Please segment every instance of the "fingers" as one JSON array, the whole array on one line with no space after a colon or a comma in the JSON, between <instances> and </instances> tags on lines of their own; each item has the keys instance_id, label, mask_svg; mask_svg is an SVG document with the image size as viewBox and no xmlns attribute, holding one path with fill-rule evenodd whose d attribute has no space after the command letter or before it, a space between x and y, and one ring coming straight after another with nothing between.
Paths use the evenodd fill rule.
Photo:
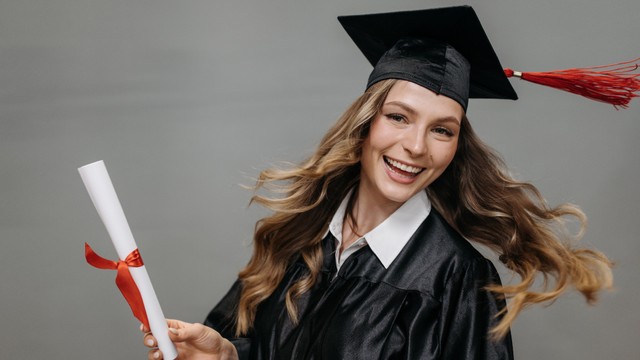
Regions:
<instances>
[{"instance_id":1,"label":"fingers","mask_svg":"<svg viewBox=\"0 0 640 360\"><path fill-rule=\"evenodd\" d=\"M187 327L180 329L172 327L169 327L169 338L174 342L181 342L185 341L189 339L189 335L193 331L189 331Z\"/></svg>"},{"instance_id":2,"label":"fingers","mask_svg":"<svg viewBox=\"0 0 640 360\"><path fill-rule=\"evenodd\" d=\"M157 347L157 342L155 338L151 333L147 333L143 338L143 341L144 345L150 348L154 348Z\"/></svg>"},{"instance_id":3,"label":"fingers","mask_svg":"<svg viewBox=\"0 0 640 360\"><path fill-rule=\"evenodd\" d=\"M143 337L143 342L145 346L152 348L157 347L157 341L153 335L148 327L141 323L140 327L140 331L146 333ZM178 320L167 319L167 324L170 329L175 328L182 328L188 324Z\"/></svg>"},{"instance_id":4,"label":"fingers","mask_svg":"<svg viewBox=\"0 0 640 360\"><path fill-rule=\"evenodd\" d=\"M182 342L187 341L196 341L206 339L204 338L215 339L220 338L217 332L214 331L210 328L198 323L190 324L183 323L183 327L179 328L169 327L169 336L172 341Z\"/></svg>"},{"instance_id":5,"label":"fingers","mask_svg":"<svg viewBox=\"0 0 640 360\"><path fill-rule=\"evenodd\" d=\"M150 331L148 327L141 323L140 327L140 331L146 333L143 337L143 342L145 346L151 348L148 353L148 360L159 360L163 359L162 352L156 347L158 346L157 341ZM167 319L168 326L181 326L181 322L177 320L173 320Z\"/></svg>"},{"instance_id":6,"label":"fingers","mask_svg":"<svg viewBox=\"0 0 640 360\"><path fill-rule=\"evenodd\" d=\"M178 348L188 349L190 354L200 354L215 355L219 356L227 353L232 354L227 350L233 349L235 353L235 347L214 330L200 323L188 323L177 320L167 320L169 338ZM144 332L143 341L144 345L152 349L148 353L148 359L153 360L158 360L163 358L161 351L157 349L158 344L156 339L146 326L141 326L140 329Z\"/></svg>"},{"instance_id":7,"label":"fingers","mask_svg":"<svg viewBox=\"0 0 640 360\"><path fill-rule=\"evenodd\" d=\"M189 324L182 321L173 319L166 319L168 327L173 328L181 328L186 327L184 326ZM148 327L143 324L140 324L140 328L139 326L140 331L146 333L151 332L151 331Z\"/></svg>"},{"instance_id":8,"label":"fingers","mask_svg":"<svg viewBox=\"0 0 640 360\"><path fill-rule=\"evenodd\" d=\"M148 360L161 360L163 359L162 352L159 350L155 349L148 351Z\"/></svg>"},{"instance_id":9,"label":"fingers","mask_svg":"<svg viewBox=\"0 0 640 360\"><path fill-rule=\"evenodd\" d=\"M199 323L189 324L185 322L185 327L180 329L169 328L169 337L177 347L187 347L196 353L210 356L206 358L237 359L237 353L234 345L224 338L217 332L211 328Z\"/></svg>"},{"instance_id":10,"label":"fingers","mask_svg":"<svg viewBox=\"0 0 640 360\"><path fill-rule=\"evenodd\" d=\"M145 326L144 324L140 324L140 328L139 326L140 331L146 333L150 332L150 329Z\"/></svg>"},{"instance_id":11,"label":"fingers","mask_svg":"<svg viewBox=\"0 0 640 360\"><path fill-rule=\"evenodd\" d=\"M171 328L180 329L185 327L189 325L190 324L179 320L171 319L166 319L168 327Z\"/></svg>"}]
</instances>

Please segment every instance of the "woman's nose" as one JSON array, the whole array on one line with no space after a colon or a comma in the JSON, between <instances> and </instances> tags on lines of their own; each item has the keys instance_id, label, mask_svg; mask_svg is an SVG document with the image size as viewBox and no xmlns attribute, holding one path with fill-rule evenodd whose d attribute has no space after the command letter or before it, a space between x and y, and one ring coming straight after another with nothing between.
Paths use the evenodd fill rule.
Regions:
<instances>
[{"instance_id":1,"label":"woman's nose","mask_svg":"<svg viewBox=\"0 0 640 360\"><path fill-rule=\"evenodd\" d=\"M413 157L416 157L424 155L427 153L428 149L426 138L422 131L414 131L406 134L403 144L404 149Z\"/></svg>"}]
</instances>

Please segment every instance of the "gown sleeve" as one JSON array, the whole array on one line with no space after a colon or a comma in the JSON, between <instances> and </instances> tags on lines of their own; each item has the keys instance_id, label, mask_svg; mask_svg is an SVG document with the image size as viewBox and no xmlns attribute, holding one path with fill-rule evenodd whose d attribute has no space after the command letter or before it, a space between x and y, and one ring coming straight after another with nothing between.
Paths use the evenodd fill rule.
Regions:
<instances>
[{"instance_id":1,"label":"gown sleeve","mask_svg":"<svg viewBox=\"0 0 640 360\"><path fill-rule=\"evenodd\" d=\"M212 328L220 333L223 337L227 339L236 347L238 354L240 360L245 360L249 359L251 346L251 340L249 336L245 337L235 337L237 306L239 302L242 284L237 279L228 292L210 312L204 321L204 325Z\"/></svg>"},{"instance_id":2,"label":"gown sleeve","mask_svg":"<svg viewBox=\"0 0 640 360\"><path fill-rule=\"evenodd\" d=\"M489 336L489 331L500 321L496 317L497 313L506 306L505 301L497 298L494 294L483 289L488 284L500 284L499 276L494 266L489 260L483 258L474 260L452 275L442 299L443 308L441 324L442 359L509 360L513 359L513 352L510 332L501 340L492 340Z\"/></svg>"}]
</instances>

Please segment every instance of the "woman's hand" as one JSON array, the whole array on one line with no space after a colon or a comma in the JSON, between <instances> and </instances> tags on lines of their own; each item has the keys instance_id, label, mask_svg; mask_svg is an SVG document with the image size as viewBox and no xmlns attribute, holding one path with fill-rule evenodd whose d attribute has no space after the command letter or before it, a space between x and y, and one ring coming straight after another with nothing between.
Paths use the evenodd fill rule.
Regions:
<instances>
[{"instance_id":1,"label":"woman's hand","mask_svg":"<svg viewBox=\"0 0 640 360\"><path fill-rule=\"evenodd\" d=\"M172 320L168 319L169 337L176 346L178 353L178 359L201 360L234 360L238 359L238 355L234 345L214 330L204 325L196 323L188 323L177 320ZM141 326L141 330L145 332L144 341L145 346L152 348L148 354L148 360L154 360L163 359L161 351L157 349L157 342L148 328Z\"/></svg>"}]
</instances>

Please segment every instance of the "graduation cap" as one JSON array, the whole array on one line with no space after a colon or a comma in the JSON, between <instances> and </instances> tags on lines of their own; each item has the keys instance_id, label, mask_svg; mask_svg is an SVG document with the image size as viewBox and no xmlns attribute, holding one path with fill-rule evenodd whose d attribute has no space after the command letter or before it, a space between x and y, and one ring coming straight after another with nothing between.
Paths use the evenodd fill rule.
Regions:
<instances>
[{"instance_id":1,"label":"graduation cap","mask_svg":"<svg viewBox=\"0 0 640 360\"><path fill-rule=\"evenodd\" d=\"M626 107L640 89L639 74L632 74L638 68L637 59L627 62L593 68L560 70L548 72L525 73L503 68L474 10L469 5L443 8L362 15L339 16L338 20L374 68L367 83L367 88L379 81L386 79L399 79L411 81L435 92L451 98L461 104L466 111L469 98L518 99L517 95L507 78L514 76L533 82L575 93L595 100L609 103L617 107Z\"/></svg>"}]
</instances>

